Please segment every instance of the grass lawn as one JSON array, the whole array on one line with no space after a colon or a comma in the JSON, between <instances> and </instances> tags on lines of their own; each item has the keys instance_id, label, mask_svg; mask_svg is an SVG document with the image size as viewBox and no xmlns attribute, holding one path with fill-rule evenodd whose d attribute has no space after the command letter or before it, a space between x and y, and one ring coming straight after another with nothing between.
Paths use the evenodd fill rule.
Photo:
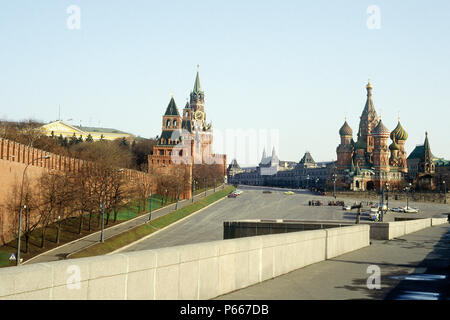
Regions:
<instances>
[{"instance_id":1,"label":"grass lawn","mask_svg":"<svg viewBox=\"0 0 450 320\"><path fill-rule=\"evenodd\" d=\"M31 234L29 242L29 249L28 253L23 252L25 249L25 238L22 234L21 241L21 257L25 261L35 256L64 244L78 239L100 230L100 220L97 214L92 214L91 227L91 231L88 230L88 214L85 214L83 220L83 227L81 233L78 235L79 221L79 216L72 217L68 218L63 221L60 236L60 242L56 245L57 224L52 224L47 228L46 235L45 247L41 249L41 228L37 229ZM117 221L113 223L113 214L111 214L109 223L104 227L110 227L138 216L137 211L138 207L136 202L125 206L119 210ZM9 262L9 257L11 253L17 254L17 239L16 239L0 247L0 267L16 266L16 261ZM162 204L162 198L158 195L154 195L152 202L152 211L160 208ZM147 201L146 211L141 212L139 215L149 211L149 199ZM173 203L170 198L166 204Z\"/></svg>"},{"instance_id":2,"label":"grass lawn","mask_svg":"<svg viewBox=\"0 0 450 320\"><path fill-rule=\"evenodd\" d=\"M108 239L103 243L98 243L72 255L70 255L70 258L77 258L101 255L107 254L144 237L181 219L193 213L226 196L237 188L232 186L228 186L223 189L220 189L214 193L194 203L165 215L156 219L115 236Z\"/></svg>"}]
</instances>

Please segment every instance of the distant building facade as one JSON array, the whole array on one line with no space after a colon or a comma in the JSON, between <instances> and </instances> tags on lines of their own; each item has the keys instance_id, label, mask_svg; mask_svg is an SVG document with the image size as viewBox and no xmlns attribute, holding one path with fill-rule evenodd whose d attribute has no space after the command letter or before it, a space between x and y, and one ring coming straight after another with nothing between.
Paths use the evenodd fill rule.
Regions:
<instances>
[{"instance_id":1,"label":"distant building facade","mask_svg":"<svg viewBox=\"0 0 450 320\"><path fill-rule=\"evenodd\" d=\"M264 149L261 161L257 167L249 169L242 168L238 171L235 169L238 165L235 159L228 168L228 181L232 183L248 185L263 186L286 187L293 188L307 188L311 187L324 188L329 174L335 163L329 162L316 163L308 151L298 163L291 161L280 161L274 148L271 155L267 157Z\"/></svg>"},{"instance_id":2,"label":"distant building facade","mask_svg":"<svg viewBox=\"0 0 450 320\"><path fill-rule=\"evenodd\" d=\"M42 126L41 129L44 134L48 136L53 136L57 137L61 136L64 138L69 138L73 137L80 138L80 137L84 140L90 135L95 142L102 139L107 140L114 140L123 138L128 139L133 139L136 137L134 135L119 130L107 128L77 126L70 125L60 120L58 120Z\"/></svg>"}]
</instances>

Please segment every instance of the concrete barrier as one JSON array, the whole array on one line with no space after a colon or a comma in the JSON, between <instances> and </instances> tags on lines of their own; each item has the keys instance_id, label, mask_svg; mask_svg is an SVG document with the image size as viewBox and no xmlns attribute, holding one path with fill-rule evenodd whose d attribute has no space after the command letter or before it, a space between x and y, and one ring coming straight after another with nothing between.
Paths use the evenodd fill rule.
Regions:
<instances>
[{"instance_id":1,"label":"concrete barrier","mask_svg":"<svg viewBox=\"0 0 450 320\"><path fill-rule=\"evenodd\" d=\"M448 218L431 218L431 224L432 226L444 224L448 223Z\"/></svg>"},{"instance_id":2,"label":"concrete barrier","mask_svg":"<svg viewBox=\"0 0 450 320\"><path fill-rule=\"evenodd\" d=\"M390 240L394 238L400 237L406 234L418 231L431 226L432 222L431 218L421 218L419 219L391 222L379 223L363 223L370 225L370 238L377 240Z\"/></svg>"},{"instance_id":3,"label":"concrete barrier","mask_svg":"<svg viewBox=\"0 0 450 320\"><path fill-rule=\"evenodd\" d=\"M210 299L272 278L320 261L364 247L369 245L369 225L358 225L339 228L259 236L202 243L181 246L87 258L76 259L6 268L0 270L0 299L90 299Z\"/></svg>"}]
</instances>

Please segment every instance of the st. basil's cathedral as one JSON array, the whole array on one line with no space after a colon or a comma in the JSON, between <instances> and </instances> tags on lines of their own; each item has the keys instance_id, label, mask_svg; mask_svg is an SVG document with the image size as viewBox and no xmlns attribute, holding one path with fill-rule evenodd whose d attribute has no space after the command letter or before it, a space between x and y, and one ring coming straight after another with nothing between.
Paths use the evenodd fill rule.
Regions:
<instances>
[{"instance_id":1,"label":"st. basil's cathedral","mask_svg":"<svg viewBox=\"0 0 450 320\"><path fill-rule=\"evenodd\" d=\"M378 116L375 110L372 95L373 86L369 81L366 86L367 94L367 98L365 106L361 116L356 143L353 139L353 131L346 120L339 131L341 142L337 149L337 178L349 186L351 190L358 191L376 189L380 189L387 186L393 189L401 188L407 178L408 169L405 145L408 135L399 121L395 129L391 133ZM389 145L389 138L392 142Z\"/></svg>"}]
</instances>

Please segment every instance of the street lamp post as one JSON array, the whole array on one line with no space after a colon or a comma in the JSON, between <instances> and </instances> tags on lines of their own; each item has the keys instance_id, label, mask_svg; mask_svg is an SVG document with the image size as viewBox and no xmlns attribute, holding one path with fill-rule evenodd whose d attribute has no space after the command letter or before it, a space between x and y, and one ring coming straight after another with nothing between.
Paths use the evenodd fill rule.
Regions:
<instances>
[{"instance_id":1,"label":"street lamp post","mask_svg":"<svg viewBox=\"0 0 450 320\"><path fill-rule=\"evenodd\" d=\"M192 192L191 201L193 204L194 200L195 186L196 181L194 178L192 181Z\"/></svg>"},{"instance_id":2,"label":"street lamp post","mask_svg":"<svg viewBox=\"0 0 450 320\"><path fill-rule=\"evenodd\" d=\"M387 209L385 210L389 210L389 190L390 184L388 183L386 183L386 205Z\"/></svg>"},{"instance_id":3,"label":"street lamp post","mask_svg":"<svg viewBox=\"0 0 450 320\"><path fill-rule=\"evenodd\" d=\"M150 195L150 209L149 207L150 211L149 216L149 221L151 220L152 216L152 192L153 186L151 186Z\"/></svg>"},{"instance_id":4,"label":"street lamp post","mask_svg":"<svg viewBox=\"0 0 450 320\"><path fill-rule=\"evenodd\" d=\"M216 192L216 178L214 178L214 192Z\"/></svg>"},{"instance_id":5,"label":"street lamp post","mask_svg":"<svg viewBox=\"0 0 450 320\"><path fill-rule=\"evenodd\" d=\"M308 174L306 180L307 178L307 189L309 189L309 180L310 178Z\"/></svg>"},{"instance_id":6,"label":"street lamp post","mask_svg":"<svg viewBox=\"0 0 450 320\"><path fill-rule=\"evenodd\" d=\"M175 210L179 209L178 208L179 196L180 188L180 184L178 184L177 189L177 196Z\"/></svg>"},{"instance_id":7,"label":"street lamp post","mask_svg":"<svg viewBox=\"0 0 450 320\"><path fill-rule=\"evenodd\" d=\"M381 199L381 204L380 202L381 208L381 214L380 221L383 222L384 214L384 185L382 186Z\"/></svg>"},{"instance_id":8,"label":"street lamp post","mask_svg":"<svg viewBox=\"0 0 450 320\"><path fill-rule=\"evenodd\" d=\"M443 181L444 189L444 204L448 203L447 202L446 193L446 187L445 180Z\"/></svg>"},{"instance_id":9,"label":"street lamp post","mask_svg":"<svg viewBox=\"0 0 450 320\"><path fill-rule=\"evenodd\" d=\"M17 255L16 262L16 266L19 266L20 264L21 241L21 231L22 217L23 209L27 207L23 205L22 206L23 188L25 174L27 169L31 163L28 163L23 172L22 183L21 183L20 204L19 218L18 235ZM36 160L36 161L50 158L50 155L46 155L37 159ZM34 163L34 161L31 162Z\"/></svg>"},{"instance_id":10,"label":"street lamp post","mask_svg":"<svg viewBox=\"0 0 450 320\"><path fill-rule=\"evenodd\" d=\"M409 182L408 187L405 188L406 192L406 209L409 209L409 201L408 197L409 191L411 188L412 184L410 183Z\"/></svg>"},{"instance_id":11,"label":"street lamp post","mask_svg":"<svg viewBox=\"0 0 450 320\"><path fill-rule=\"evenodd\" d=\"M206 196L207 188L206 184L207 182L207 178L204 179L205 183L204 181L205 187L205 198Z\"/></svg>"},{"instance_id":12,"label":"street lamp post","mask_svg":"<svg viewBox=\"0 0 450 320\"><path fill-rule=\"evenodd\" d=\"M333 195L336 200L336 174L333 174L333 184L334 182Z\"/></svg>"}]
</instances>

